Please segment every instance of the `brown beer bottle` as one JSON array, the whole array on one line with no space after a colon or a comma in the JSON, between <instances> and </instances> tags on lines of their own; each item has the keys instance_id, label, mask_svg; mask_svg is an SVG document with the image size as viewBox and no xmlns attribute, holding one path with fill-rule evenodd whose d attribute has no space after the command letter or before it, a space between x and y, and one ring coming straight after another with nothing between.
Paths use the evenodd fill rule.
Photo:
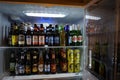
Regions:
<instances>
[{"instance_id":1,"label":"brown beer bottle","mask_svg":"<svg viewBox=\"0 0 120 80\"><path fill-rule=\"evenodd\" d=\"M45 37L43 24L40 24L39 33L39 46L44 46L45 44Z\"/></svg>"}]
</instances>

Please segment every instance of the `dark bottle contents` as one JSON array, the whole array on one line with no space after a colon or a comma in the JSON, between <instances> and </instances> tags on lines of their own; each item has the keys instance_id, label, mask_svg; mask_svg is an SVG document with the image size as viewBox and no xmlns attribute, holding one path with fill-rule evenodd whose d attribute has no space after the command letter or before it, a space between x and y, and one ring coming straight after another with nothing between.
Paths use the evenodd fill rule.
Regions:
<instances>
[{"instance_id":1,"label":"dark bottle contents","mask_svg":"<svg viewBox=\"0 0 120 80\"><path fill-rule=\"evenodd\" d=\"M70 45L70 41L68 41L72 39L69 37L69 25L67 25L64 27L65 33L66 42L65 42L67 47L68 46Z\"/></svg>"},{"instance_id":2,"label":"dark bottle contents","mask_svg":"<svg viewBox=\"0 0 120 80\"><path fill-rule=\"evenodd\" d=\"M16 23L14 23L12 33L12 46L18 46L18 27Z\"/></svg>"},{"instance_id":3,"label":"dark bottle contents","mask_svg":"<svg viewBox=\"0 0 120 80\"><path fill-rule=\"evenodd\" d=\"M26 75L30 75L31 73L31 50L28 50L26 53L26 58L25 69L25 73Z\"/></svg>"},{"instance_id":4,"label":"dark bottle contents","mask_svg":"<svg viewBox=\"0 0 120 80\"><path fill-rule=\"evenodd\" d=\"M16 64L15 57L15 52L13 51L11 51L10 59L9 66L9 70L11 75L14 75L15 73L15 62Z\"/></svg>"},{"instance_id":5,"label":"dark bottle contents","mask_svg":"<svg viewBox=\"0 0 120 80\"><path fill-rule=\"evenodd\" d=\"M53 28L51 24L50 23L49 27L48 40L48 44L49 46L53 46L53 36L54 38L53 33Z\"/></svg>"},{"instance_id":6,"label":"dark bottle contents","mask_svg":"<svg viewBox=\"0 0 120 80\"><path fill-rule=\"evenodd\" d=\"M55 74L57 70L56 61L56 57L55 50L54 49L50 49L51 60L50 69L50 70L52 74Z\"/></svg>"},{"instance_id":7,"label":"dark bottle contents","mask_svg":"<svg viewBox=\"0 0 120 80\"><path fill-rule=\"evenodd\" d=\"M58 25L55 25L54 38L52 39L54 39L53 43L54 41L54 46L59 46L60 44L60 36L58 28Z\"/></svg>"},{"instance_id":8,"label":"dark bottle contents","mask_svg":"<svg viewBox=\"0 0 120 80\"><path fill-rule=\"evenodd\" d=\"M38 38L39 29L37 25L38 24L34 24L34 27L32 39L32 45L34 46L38 46L39 43L38 42L39 39Z\"/></svg>"},{"instance_id":9,"label":"dark bottle contents","mask_svg":"<svg viewBox=\"0 0 120 80\"><path fill-rule=\"evenodd\" d=\"M25 73L25 54L24 49L20 49L20 53L19 51L20 55L20 59L18 61L18 66L19 64L18 69L18 74L20 75L24 75Z\"/></svg>"},{"instance_id":10,"label":"dark bottle contents","mask_svg":"<svg viewBox=\"0 0 120 80\"><path fill-rule=\"evenodd\" d=\"M75 25L73 25L72 36L72 44L73 46L77 46L77 26Z\"/></svg>"},{"instance_id":11,"label":"dark bottle contents","mask_svg":"<svg viewBox=\"0 0 120 80\"><path fill-rule=\"evenodd\" d=\"M13 24L11 24L11 27L9 29L8 41L8 45L11 46L12 46L12 36Z\"/></svg>"},{"instance_id":12,"label":"dark bottle contents","mask_svg":"<svg viewBox=\"0 0 120 80\"><path fill-rule=\"evenodd\" d=\"M38 72L38 57L39 53L38 55L38 49L33 49L32 54L32 74L37 74Z\"/></svg>"},{"instance_id":13,"label":"dark bottle contents","mask_svg":"<svg viewBox=\"0 0 120 80\"><path fill-rule=\"evenodd\" d=\"M83 39L81 30L79 24L77 27L77 46L83 45Z\"/></svg>"},{"instance_id":14,"label":"dark bottle contents","mask_svg":"<svg viewBox=\"0 0 120 80\"><path fill-rule=\"evenodd\" d=\"M32 44L32 33L31 28L29 23L28 25L26 35L26 46L31 46Z\"/></svg>"},{"instance_id":15,"label":"dark bottle contents","mask_svg":"<svg viewBox=\"0 0 120 80\"><path fill-rule=\"evenodd\" d=\"M44 61L43 52L44 54L43 50L41 50L39 51L39 55L38 68L38 72L39 74L43 74L44 72Z\"/></svg>"},{"instance_id":16,"label":"dark bottle contents","mask_svg":"<svg viewBox=\"0 0 120 80\"><path fill-rule=\"evenodd\" d=\"M39 44L40 46L44 46L45 44L45 37L43 24L40 24L39 33Z\"/></svg>"},{"instance_id":17,"label":"dark bottle contents","mask_svg":"<svg viewBox=\"0 0 120 80\"><path fill-rule=\"evenodd\" d=\"M21 46L25 46L25 36L24 25L25 24L21 23L19 29L18 41L18 45Z\"/></svg>"},{"instance_id":18,"label":"dark bottle contents","mask_svg":"<svg viewBox=\"0 0 120 80\"><path fill-rule=\"evenodd\" d=\"M44 51L46 52L45 56L44 60L45 58L44 62L45 60L44 67L44 72L45 74L49 74L50 72L50 59L49 50L48 49Z\"/></svg>"},{"instance_id":19,"label":"dark bottle contents","mask_svg":"<svg viewBox=\"0 0 120 80\"><path fill-rule=\"evenodd\" d=\"M68 70L68 65L67 67L68 64L67 59L62 59L60 62L60 64L61 72L66 73Z\"/></svg>"}]
</instances>

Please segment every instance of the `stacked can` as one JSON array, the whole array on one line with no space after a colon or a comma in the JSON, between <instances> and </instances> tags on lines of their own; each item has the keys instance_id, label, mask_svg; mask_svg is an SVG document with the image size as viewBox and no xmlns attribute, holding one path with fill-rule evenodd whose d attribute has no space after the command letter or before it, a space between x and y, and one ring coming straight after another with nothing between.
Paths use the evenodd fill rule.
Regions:
<instances>
[{"instance_id":1,"label":"stacked can","mask_svg":"<svg viewBox=\"0 0 120 80\"><path fill-rule=\"evenodd\" d=\"M68 49L67 52L68 66L68 71L69 73L73 73L74 71L74 54L73 49Z\"/></svg>"},{"instance_id":2,"label":"stacked can","mask_svg":"<svg viewBox=\"0 0 120 80\"><path fill-rule=\"evenodd\" d=\"M80 49L74 49L74 72L80 72Z\"/></svg>"}]
</instances>

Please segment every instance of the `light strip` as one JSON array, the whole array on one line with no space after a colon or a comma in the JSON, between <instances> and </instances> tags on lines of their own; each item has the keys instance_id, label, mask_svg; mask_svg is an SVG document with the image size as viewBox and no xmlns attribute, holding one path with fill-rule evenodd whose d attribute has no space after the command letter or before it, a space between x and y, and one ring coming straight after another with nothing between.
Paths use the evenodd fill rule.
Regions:
<instances>
[{"instance_id":1,"label":"light strip","mask_svg":"<svg viewBox=\"0 0 120 80\"><path fill-rule=\"evenodd\" d=\"M100 20L102 18L100 17L87 15L84 17L87 19L96 20Z\"/></svg>"},{"instance_id":2,"label":"light strip","mask_svg":"<svg viewBox=\"0 0 120 80\"><path fill-rule=\"evenodd\" d=\"M66 16L67 15L61 14L55 14L43 13L24 13L28 16L39 17L51 17L58 18L62 18Z\"/></svg>"}]
</instances>

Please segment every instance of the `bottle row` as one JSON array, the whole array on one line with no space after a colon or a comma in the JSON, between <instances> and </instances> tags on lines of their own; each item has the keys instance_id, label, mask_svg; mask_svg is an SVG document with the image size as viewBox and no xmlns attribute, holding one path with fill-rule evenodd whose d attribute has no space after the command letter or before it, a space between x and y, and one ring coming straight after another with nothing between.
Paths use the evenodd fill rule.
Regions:
<instances>
[{"instance_id":1,"label":"bottle row","mask_svg":"<svg viewBox=\"0 0 120 80\"><path fill-rule=\"evenodd\" d=\"M37 24L33 24L35 25L33 26L29 24L26 24L22 23L19 25L15 23L10 25L12 26L11 27L9 31L8 41L8 45L11 46L46 46L44 45L53 46L79 46L83 44L83 39L81 30L79 25L64 25L66 26L62 25L53 25L51 24L47 26L45 26L42 24L40 24L40 28Z\"/></svg>"},{"instance_id":2,"label":"bottle row","mask_svg":"<svg viewBox=\"0 0 120 80\"><path fill-rule=\"evenodd\" d=\"M81 59L81 54L80 49L67 49L63 48L59 49L58 48L54 49L49 48L51 49L19 49L15 51L16 50L12 50L10 51L11 55L9 64L9 70L11 75L23 75L40 74L47 74L64 73L73 73L80 72L81 67L80 63Z\"/></svg>"}]
</instances>

